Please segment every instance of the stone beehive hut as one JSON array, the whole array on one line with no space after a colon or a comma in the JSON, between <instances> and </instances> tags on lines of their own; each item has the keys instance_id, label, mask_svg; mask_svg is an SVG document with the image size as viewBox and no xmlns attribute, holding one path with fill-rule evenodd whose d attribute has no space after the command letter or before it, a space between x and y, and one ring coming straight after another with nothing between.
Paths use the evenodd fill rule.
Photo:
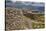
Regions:
<instances>
[{"instance_id":1,"label":"stone beehive hut","mask_svg":"<svg viewBox=\"0 0 46 31\"><path fill-rule=\"evenodd\" d=\"M15 30L26 29L31 28L31 20L23 15L23 11L21 9L11 8L6 8L6 30ZM29 21L30 21L30 22L29 23Z\"/></svg>"}]
</instances>

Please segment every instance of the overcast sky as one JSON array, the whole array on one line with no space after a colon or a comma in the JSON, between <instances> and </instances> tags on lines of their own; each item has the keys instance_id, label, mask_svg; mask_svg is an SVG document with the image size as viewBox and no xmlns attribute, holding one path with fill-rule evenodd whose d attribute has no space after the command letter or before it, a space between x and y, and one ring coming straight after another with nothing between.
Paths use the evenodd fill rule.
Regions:
<instances>
[{"instance_id":1,"label":"overcast sky","mask_svg":"<svg viewBox=\"0 0 46 31\"><path fill-rule=\"evenodd\" d=\"M31 1L36 2L44 2L44 0L12 0L13 2L20 1L30 1L33 2Z\"/></svg>"},{"instance_id":2,"label":"overcast sky","mask_svg":"<svg viewBox=\"0 0 46 31\"><path fill-rule=\"evenodd\" d=\"M11 0L12 2L21 1L34 1L32 0ZM44 6L44 4L32 4L32 6ZM22 3L26 5L31 4L29 3ZM36 3L37 3L37 2L36 1Z\"/></svg>"}]
</instances>

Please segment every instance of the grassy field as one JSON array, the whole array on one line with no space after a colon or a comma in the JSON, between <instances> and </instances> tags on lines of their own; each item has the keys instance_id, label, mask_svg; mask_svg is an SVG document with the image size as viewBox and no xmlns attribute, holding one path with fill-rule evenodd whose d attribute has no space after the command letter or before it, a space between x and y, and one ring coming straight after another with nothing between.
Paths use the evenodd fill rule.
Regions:
<instances>
[{"instance_id":1,"label":"grassy field","mask_svg":"<svg viewBox=\"0 0 46 31\"><path fill-rule=\"evenodd\" d=\"M42 14L38 14L36 18L37 22L32 22L32 27L35 28L44 28L45 26L44 22L45 23L44 19L45 21L44 15Z\"/></svg>"},{"instance_id":2,"label":"grassy field","mask_svg":"<svg viewBox=\"0 0 46 31\"><path fill-rule=\"evenodd\" d=\"M24 15L27 17L31 19L32 19L32 28L35 29L44 28L45 27L45 23L44 25L45 21L44 14L31 14L33 15L28 16L30 15Z\"/></svg>"}]
</instances>

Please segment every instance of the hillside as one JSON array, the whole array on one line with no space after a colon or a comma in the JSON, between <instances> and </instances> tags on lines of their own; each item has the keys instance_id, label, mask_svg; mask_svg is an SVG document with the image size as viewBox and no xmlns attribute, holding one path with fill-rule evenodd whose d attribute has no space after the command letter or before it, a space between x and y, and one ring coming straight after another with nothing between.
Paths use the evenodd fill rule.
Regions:
<instances>
[{"instance_id":1,"label":"hillside","mask_svg":"<svg viewBox=\"0 0 46 31\"><path fill-rule=\"evenodd\" d=\"M34 14L26 12L26 11L30 11L28 10L24 9L26 10L14 8L6 8L6 30L17 30L30 29L34 29L38 28L36 29L43 28L45 27L44 22L44 14Z\"/></svg>"}]
</instances>

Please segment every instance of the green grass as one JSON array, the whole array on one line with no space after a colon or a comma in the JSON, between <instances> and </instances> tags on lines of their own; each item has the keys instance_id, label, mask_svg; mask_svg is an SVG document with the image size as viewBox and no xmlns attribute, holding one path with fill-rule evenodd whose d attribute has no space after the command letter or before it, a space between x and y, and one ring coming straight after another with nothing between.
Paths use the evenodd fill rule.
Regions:
<instances>
[{"instance_id":1,"label":"green grass","mask_svg":"<svg viewBox=\"0 0 46 31\"><path fill-rule=\"evenodd\" d=\"M34 23L32 23L32 28L34 29L38 29L46 27L45 26L45 25L41 23L42 24L38 23L40 24Z\"/></svg>"},{"instance_id":2,"label":"green grass","mask_svg":"<svg viewBox=\"0 0 46 31\"><path fill-rule=\"evenodd\" d=\"M38 28L44 28L45 26L44 22L45 20L44 14L37 14L33 15L34 20L33 18L34 22L36 19L38 23L32 22L32 28L36 29L36 28L40 29ZM32 18L31 16L30 18ZM39 23L40 22L42 23Z\"/></svg>"}]
</instances>

